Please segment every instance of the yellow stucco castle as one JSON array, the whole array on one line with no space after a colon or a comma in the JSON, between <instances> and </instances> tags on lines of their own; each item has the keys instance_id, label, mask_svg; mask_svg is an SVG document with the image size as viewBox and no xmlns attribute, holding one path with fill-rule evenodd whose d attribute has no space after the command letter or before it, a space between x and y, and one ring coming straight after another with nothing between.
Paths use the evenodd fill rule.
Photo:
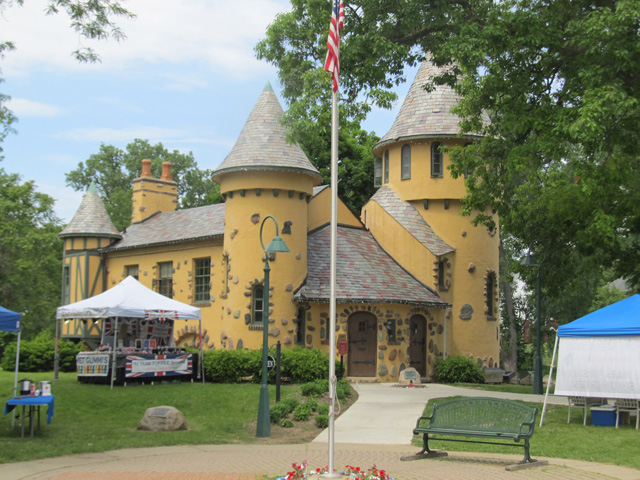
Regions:
<instances>
[{"instance_id":1,"label":"yellow stucco castle","mask_svg":"<svg viewBox=\"0 0 640 480\"><path fill-rule=\"evenodd\" d=\"M264 312L269 311L269 341L287 346L299 345L329 352L329 328L330 187L320 185L322 177L297 144L287 144L285 130L278 121L284 111L267 83L230 154L215 171L213 178L220 186L225 203L176 212L177 185L171 178L171 165L165 162L161 178L152 178L149 160L144 160L141 176L133 182L132 225L121 233L115 229L95 188L90 188L72 221L59 235L64 239L62 304L75 302L106 291L130 275L152 290L201 308L205 348L230 349L262 347ZM462 354L489 368L499 363L498 233L485 227L475 227L460 213L465 181L450 177L448 155L440 148L472 142L478 136L460 133L456 116L450 113L458 98L447 86L428 92L421 87L436 70L427 61L421 67L393 126L375 147L376 167L371 177L378 189L357 218L340 200L338 212L337 297L336 341L347 341L346 376L394 383L403 369L413 366L423 378L433 379L436 361L446 355ZM290 253L271 254L270 305L263 305L263 251L259 240L262 221L271 214L277 221ZM98 344L102 326L99 320L77 321L64 325L63 337L81 339L94 348ZM183 323L173 332L177 345L194 345L198 337L196 323ZM265 221L263 236L266 243L275 235L275 223Z\"/></svg>"}]
</instances>

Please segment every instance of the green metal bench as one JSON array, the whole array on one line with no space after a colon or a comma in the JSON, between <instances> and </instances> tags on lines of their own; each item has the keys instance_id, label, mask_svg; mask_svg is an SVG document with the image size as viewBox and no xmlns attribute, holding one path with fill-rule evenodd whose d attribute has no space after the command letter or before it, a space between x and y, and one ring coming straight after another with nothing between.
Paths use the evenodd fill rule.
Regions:
<instances>
[{"instance_id":1,"label":"green metal bench","mask_svg":"<svg viewBox=\"0 0 640 480\"><path fill-rule=\"evenodd\" d=\"M516 402L502 399L482 397L469 397L434 404L432 415L418 418L413 434L423 434L423 450L416 455L405 459L427 458L434 456L446 455L446 453L429 450L429 440L436 441L450 441L504 445L524 448L524 459L519 463L538 462L531 458L529 441L533 434L535 421L538 410ZM455 436L485 438L492 438L498 440L509 439L516 443L506 443L443 438L440 436ZM437 435L436 439L429 435Z\"/></svg>"}]
</instances>

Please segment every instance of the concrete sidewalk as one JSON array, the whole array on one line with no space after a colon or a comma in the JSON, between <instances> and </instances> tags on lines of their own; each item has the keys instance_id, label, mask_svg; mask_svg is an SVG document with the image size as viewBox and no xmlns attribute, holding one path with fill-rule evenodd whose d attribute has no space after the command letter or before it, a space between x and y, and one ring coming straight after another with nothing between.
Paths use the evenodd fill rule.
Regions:
<instances>
[{"instance_id":1,"label":"concrete sidewalk","mask_svg":"<svg viewBox=\"0 0 640 480\"><path fill-rule=\"evenodd\" d=\"M544 395L516 394L469 389L437 384L428 384L417 388L401 387L391 384L364 383L353 385L359 395L359 400L335 421L334 443L380 444L411 445L412 432L418 417L422 415L426 403L431 399L458 396L483 396L531 402L544 402ZM567 405L567 398L549 396L548 404ZM325 444L328 440L328 431L324 430L313 442Z\"/></svg>"},{"instance_id":2,"label":"concrete sidewalk","mask_svg":"<svg viewBox=\"0 0 640 480\"><path fill-rule=\"evenodd\" d=\"M399 457L416 453L417 448L410 445L412 429L427 400L455 395L504 397L504 394L429 384L423 388L401 388L386 384L359 384L357 388L360 396L358 401L336 421L334 459L334 466L340 471L346 464L368 469L374 464L384 469L397 480L450 480L454 479L487 480L522 480L534 478L538 480L640 480L640 471L624 467L580 461L547 458L549 465L515 471L506 471L505 467L521 460L522 454L511 455L452 452L449 457L403 462ZM261 480L265 474L273 477L286 474L290 469L293 462L301 463L307 461L311 470L328 464L328 447L325 430L313 443L290 445L203 445L128 449L91 454L85 454L0 465L0 480ZM542 402L542 396L506 394L507 398ZM566 399L553 397L552 403L566 404Z\"/></svg>"}]
</instances>

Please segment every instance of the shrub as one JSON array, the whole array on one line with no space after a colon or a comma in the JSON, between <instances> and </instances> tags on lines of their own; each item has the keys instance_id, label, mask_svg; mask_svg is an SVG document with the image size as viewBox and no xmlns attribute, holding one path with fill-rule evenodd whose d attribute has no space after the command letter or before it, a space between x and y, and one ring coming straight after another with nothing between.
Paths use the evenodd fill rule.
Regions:
<instances>
[{"instance_id":1,"label":"shrub","mask_svg":"<svg viewBox=\"0 0 640 480\"><path fill-rule=\"evenodd\" d=\"M277 403L277 404L270 408L270 419L271 423L276 424L280 423L290 412L287 407L287 406L281 403Z\"/></svg>"},{"instance_id":2,"label":"shrub","mask_svg":"<svg viewBox=\"0 0 640 480\"><path fill-rule=\"evenodd\" d=\"M205 352L204 361L205 380L216 383L236 383L245 377L254 377L261 367L261 350L210 350Z\"/></svg>"},{"instance_id":3,"label":"shrub","mask_svg":"<svg viewBox=\"0 0 640 480\"><path fill-rule=\"evenodd\" d=\"M294 425L292 421L286 418L285 418L281 420L280 425L281 427L288 428L292 428Z\"/></svg>"},{"instance_id":4,"label":"shrub","mask_svg":"<svg viewBox=\"0 0 640 480\"><path fill-rule=\"evenodd\" d=\"M329 423L329 419L328 414L320 414L320 413L315 416L315 422L317 427L322 429L327 428Z\"/></svg>"},{"instance_id":5,"label":"shrub","mask_svg":"<svg viewBox=\"0 0 640 480\"><path fill-rule=\"evenodd\" d=\"M350 383L346 379L342 379L337 382L336 389L336 393L337 397L341 400L351 396L352 392Z\"/></svg>"},{"instance_id":6,"label":"shrub","mask_svg":"<svg viewBox=\"0 0 640 480\"><path fill-rule=\"evenodd\" d=\"M436 372L439 382L448 383L484 383L484 375L480 366L473 360L460 355L456 355L440 361L436 365Z\"/></svg>"},{"instance_id":7,"label":"shrub","mask_svg":"<svg viewBox=\"0 0 640 480\"><path fill-rule=\"evenodd\" d=\"M318 402L316 398L314 397L309 397L305 403L307 405L311 408L312 412L314 412L317 410L318 406Z\"/></svg>"},{"instance_id":8,"label":"shrub","mask_svg":"<svg viewBox=\"0 0 640 480\"><path fill-rule=\"evenodd\" d=\"M282 349L282 376L289 378L292 383L303 383L312 381L318 379L324 379L328 378L329 368L329 360L328 355L317 349L309 349L301 347L294 347L293 349ZM339 366L339 362L336 362L336 375L342 377L342 372Z\"/></svg>"},{"instance_id":9,"label":"shrub","mask_svg":"<svg viewBox=\"0 0 640 480\"><path fill-rule=\"evenodd\" d=\"M327 403L323 403L318 405L317 410L318 415L327 415L328 417L329 410L329 406Z\"/></svg>"},{"instance_id":10,"label":"shrub","mask_svg":"<svg viewBox=\"0 0 640 480\"><path fill-rule=\"evenodd\" d=\"M54 367L55 343L54 339L47 335L41 335L30 341L21 341L20 350L19 370L22 372L33 372L52 371ZM59 370L65 372L72 372L76 370L75 358L78 353L83 350L82 346L67 340L61 340L59 344ZM13 342L5 348L3 357L0 366L5 370L11 371L15 369L16 350L17 346L16 342Z\"/></svg>"},{"instance_id":11,"label":"shrub","mask_svg":"<svg viewBox=\"0 0 640 480\"><path fill-rule=\"evenodd\" d=\"M293 397L288 397L286 398L281 400L278 404L284 405L281 407L287 410L287 414L292 412L299 404L300 403L298 399Z\"/></svg>"},{"instance_id":12,"label":"shrub","mask_svg":"<svg viewBox=\"0 0 640 480\"><path fill-rule=\"evenodd\" d=\"M313 396L318 397L324 395L328 390L328 379L319 379L313 381L302 384L300 388L302 395L307 396Z\"/></svg>"},{"instance_id":13,"label":"shrub","mask_svg":"<svg viewBox=\"0 0 640 480\"><path fill-rule=\"evenodd\" d=\"M293 410L293 416L296 421L307 421L310 417L313 412L311 408L308 404L300 404Z\"/></svg>"}]
</instances>

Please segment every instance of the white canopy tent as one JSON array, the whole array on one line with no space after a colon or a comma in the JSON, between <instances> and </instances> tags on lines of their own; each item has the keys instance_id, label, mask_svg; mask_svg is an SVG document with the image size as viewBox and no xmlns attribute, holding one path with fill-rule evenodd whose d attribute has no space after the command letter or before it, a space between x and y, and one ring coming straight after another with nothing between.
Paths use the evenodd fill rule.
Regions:
<instances>
[{"instance_id":1,"label":"white canopy tent","mask_svg":"<svg viewBox=\"0 0 640 480\"><path fill-rule=\"evenodd\" d=\"M640 295L636 294L628 298L603 308L565 325L559 327L554 348L550 377L552 376L557 352L558 366L554 395L628 399L640 399ZM542 427L549 389L548 385L540 425Z\"/></svg>"},{"instance_id":2,"label":"white canopy tent","mask_svg":"<svg viewBox=\"0 0 640 480\"><path fill-rule=\"evenodd\" d=\"M117 338L118 324L118 319L123 317L138 318L146 318L151 315L160 314L175 320L199 320L198 336L200 345L200 370L202 366L203 343L202 338L201 312L199 308L179 302L151 290L129 275L116 286L96 296L71 304L59 307L56 316L58 320L67 319L104 319L111 318L115 319L115 329L114 338ZM113 347L113 360L114 366L111 373L111 386L113 386L116 353Z\"/></svg>"}]
</instances>

